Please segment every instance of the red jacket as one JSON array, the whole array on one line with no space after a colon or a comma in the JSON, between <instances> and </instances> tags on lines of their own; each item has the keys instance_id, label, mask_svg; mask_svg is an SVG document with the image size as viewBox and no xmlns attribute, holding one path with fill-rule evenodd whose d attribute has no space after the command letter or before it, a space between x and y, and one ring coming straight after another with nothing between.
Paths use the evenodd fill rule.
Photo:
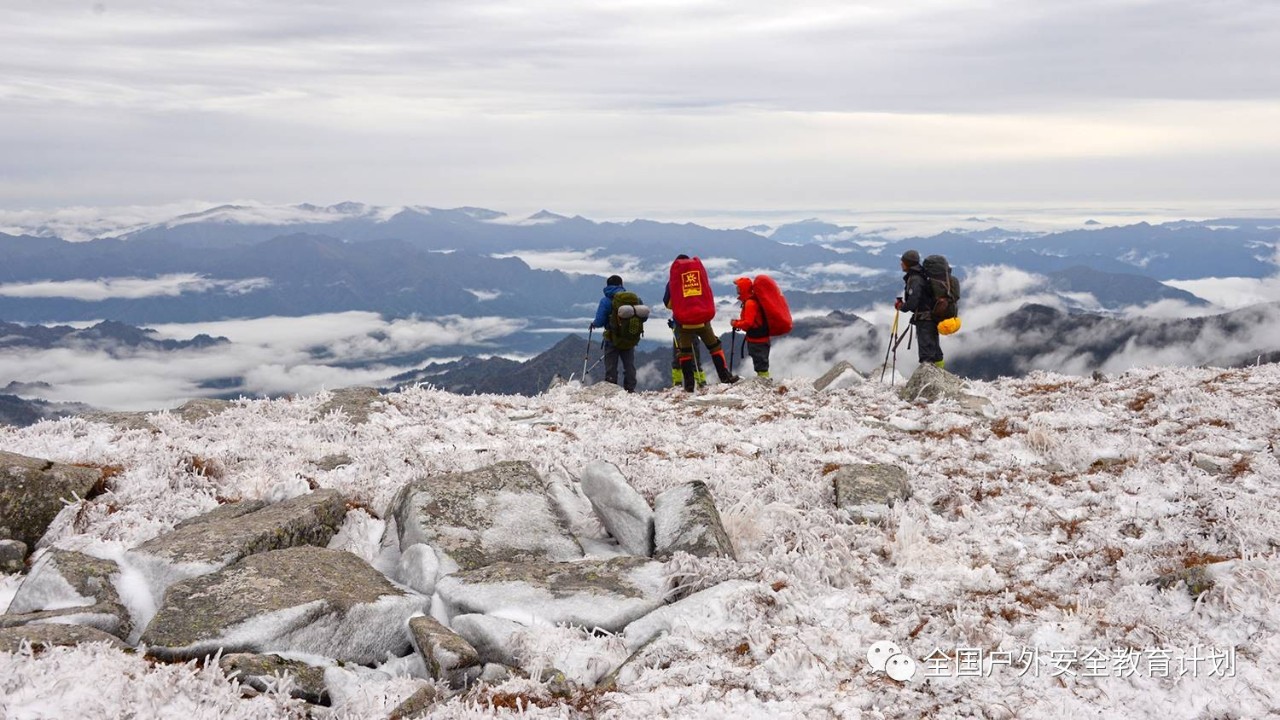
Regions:
<instances>
[{"instance_id":1,"label":"red jacket","mask_svg":"<svg viewBox=\"0 0 1280 720\"><path fill-rule=\"evenodd\" d=\"M749 283L737 283L742 310L739 318L731 321L731 325L734 329L746 331L747 342L756 343L769 343L769 336L767 320L758 301L751 293L751 287Z\"/></svg>"}]
</instances>

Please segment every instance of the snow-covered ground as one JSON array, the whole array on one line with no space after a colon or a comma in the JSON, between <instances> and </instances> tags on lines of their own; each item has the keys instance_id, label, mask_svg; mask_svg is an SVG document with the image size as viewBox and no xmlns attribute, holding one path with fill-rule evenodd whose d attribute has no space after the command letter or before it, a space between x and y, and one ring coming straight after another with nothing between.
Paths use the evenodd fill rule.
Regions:
<instances>
[{"instance_id":1,"label":"snow-covered ground","mask_svg":"<svg viewBox=\"0 0 1280 720\"><path fill-rule=\"evenodd\" d=\"M529 680L480 689L438 708L431 717L467 718L509 714L513 699L537 698L527 717L915 718L920 717L1054 718L1075 717L1245 718L1280 713L1280 566L1276 559L1280 498L1280 365L1239 370L1150 368L1099 381L1046 374L971 386L993 402L981 416L953 404L915 405L901 401L890 387L871 383L819 394L806 379L712 387L695 399L675 391L601 397L570 384L537 397L463 397L423 388L387 396L387 409L354 426L337 414L312 419L329 394L241 403L221 415L190 424L167 414L152 416L159 433L70 420L0 431L0 448L58 461L123 466L112 493L63 512L45 542L104 556L146 540L224 499L289 495L309 485L337 488L379 513L402 484L421 474L470 469L502 460L530 460L543 474L574 474L600 458L616 464L646 499L690 479L705 480L716 498L740 561L678 557L667 564L670 577L698 588L740 579L755 593L724 592L686 618L654 617L668 633L649 646L613 692L586 691L564 701L540 700ZM87 646L28 655L0 653L0 714L7 718L98 717L260 718L302 716L304 706L279 694L247 699L213 666L153 664L137 654ZM881 525L857 525L835 507L829 474L839 463L891 463L906 468L914 494ZM413 663L391 662L375 672L349 667L328 670L334 708L311 710L318 717L385 717L415 686ZM561 660L583 649L621 661L631 649L625 637L595 637L569 628L545 632L527 652ZM900 683L868 664L868 649L889 640L917 662L915 677ZM344 535L348 550L373 556L380 522L353 510ZM1163 574L1205 564L1215 585L1196 598L1181 584L1162 589L1151 582ZM352 464L320 471L313 461L345 453ZM0 577L0 608L7 604L20 577ZM737 408L705 403L706 397L741 399Z\"/></svg>"}]
</instances>

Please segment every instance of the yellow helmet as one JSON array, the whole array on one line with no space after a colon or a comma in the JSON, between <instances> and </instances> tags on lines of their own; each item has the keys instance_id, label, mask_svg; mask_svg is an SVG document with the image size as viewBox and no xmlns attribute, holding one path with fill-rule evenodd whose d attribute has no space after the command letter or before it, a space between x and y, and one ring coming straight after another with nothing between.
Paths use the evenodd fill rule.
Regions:
<instances>
[{"instance_id":1,"label":"yellow helmet","mask_svg":"<svg viewBox=\"0 0 1280 720\"><path fill-rule=\"evenodd\" d=\"M943 335L950 335L960 330L961 326L961 321L958 316L940 321L937 326L939 333Z\"/></svg>"}]
</instances>

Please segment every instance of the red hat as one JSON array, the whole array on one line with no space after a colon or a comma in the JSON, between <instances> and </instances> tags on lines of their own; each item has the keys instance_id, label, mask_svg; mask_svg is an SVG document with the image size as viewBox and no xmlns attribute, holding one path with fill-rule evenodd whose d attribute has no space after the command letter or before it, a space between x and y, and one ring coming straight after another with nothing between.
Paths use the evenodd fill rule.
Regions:
<instances>
[{"instance_id":1,"label":"red hat","mask_svg":"<svg viewBox=\"0 0 1280 720\"><path fill-rule=\"evenodd\" d=\"M739 277L733 281L740 296L748 296L751 292L753 283L751 279L747 277Z\"/></svg>"}]
</instances>

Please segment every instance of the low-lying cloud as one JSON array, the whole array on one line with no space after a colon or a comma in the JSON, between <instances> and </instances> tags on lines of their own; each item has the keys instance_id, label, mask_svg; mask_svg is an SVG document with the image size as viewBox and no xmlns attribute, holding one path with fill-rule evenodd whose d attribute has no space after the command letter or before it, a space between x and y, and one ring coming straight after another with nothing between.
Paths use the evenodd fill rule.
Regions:
<instances>
[{"instance_id":1,"label":"low-lying cloud","mask_svg":"<svg viewBox=\"0 0 1280 720\"><path fill-rule=\"evenodd\" d=\"M271 282L268 278L255 278L231 280L210 279L197 274L181 273L148 278L124 277L0 284L0 296L27 298L67 298L91 302L97 302L112 299L135 299L153 297L175 297L183 294L218 292L233 295L245 294L270 286Z\"/></svg>"},{"instance_id":2,"label":"low-lying cloud","mask_svg":"<svg viewBox=\"0 0 1280 720\"><path fill-rule=\"evenodd\" d=\"M499 317L384 320L375 313L347 312L303 317L281 317L153 326L160 338L186 339L201 333L226 337L232 342L211 348L164 352L87 351L64 348L0 353L0 379L24 381L45 381L54 387L39 394L44 399L66 402L84 402L97 407L124 410L151 410L176 406L188 399L226 392L202 386L210 380L239 379L231 391L255 395L310 392L356 385L378 385L407 368L384 363L399 355L440 348L442 358L455 357L460 346L493 352L493 342L523 328L526 321ZM365 362L368 367L350 367Z\"/></svg>"}]
</instances>

